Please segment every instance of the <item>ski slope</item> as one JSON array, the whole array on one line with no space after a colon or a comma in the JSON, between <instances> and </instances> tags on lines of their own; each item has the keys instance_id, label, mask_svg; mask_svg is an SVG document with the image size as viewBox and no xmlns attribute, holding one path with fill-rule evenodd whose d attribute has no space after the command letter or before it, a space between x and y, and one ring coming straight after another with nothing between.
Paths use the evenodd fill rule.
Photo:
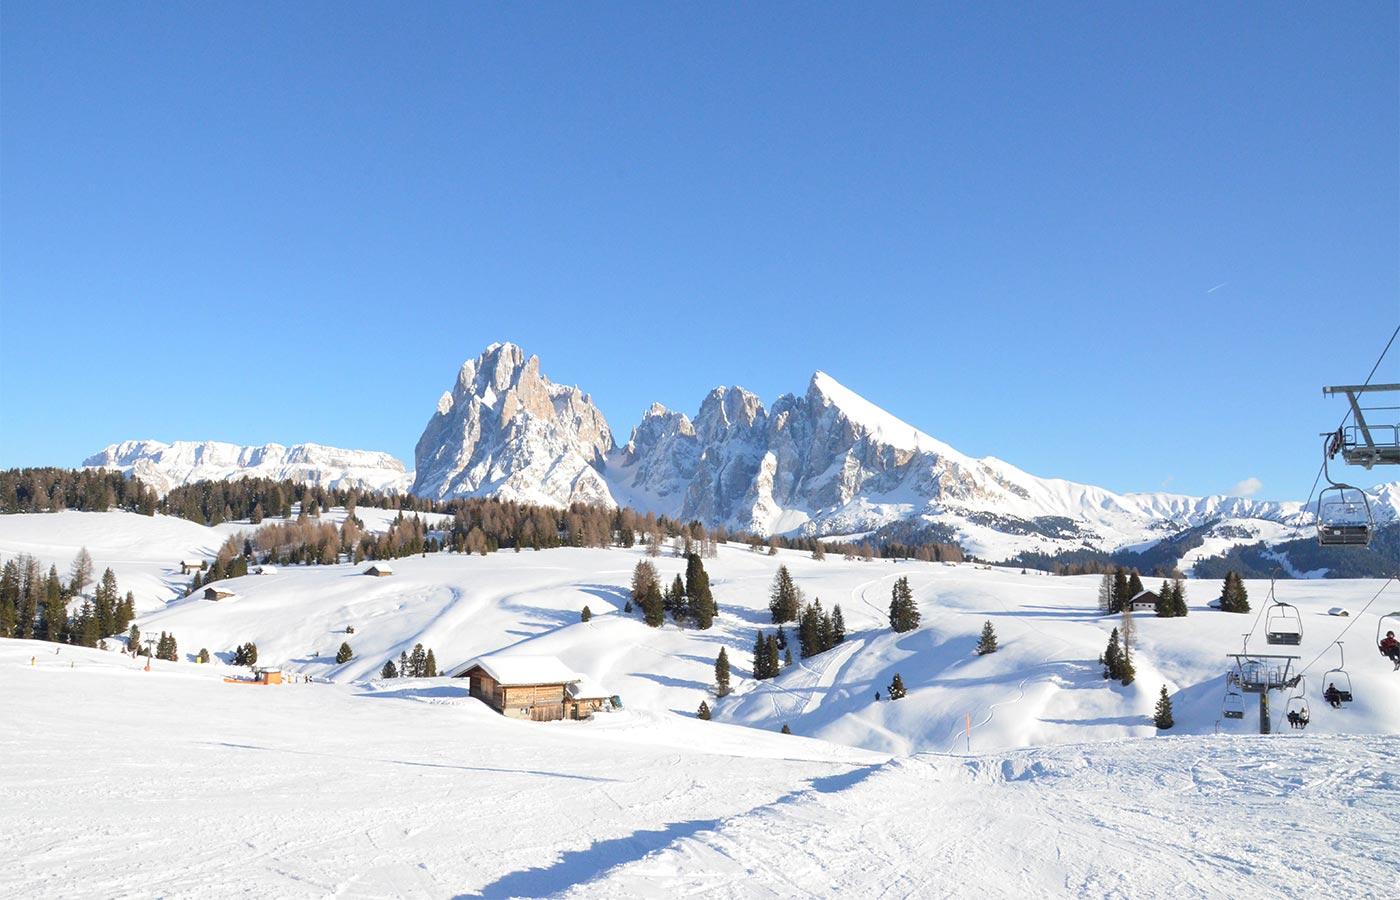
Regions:
<instances>
[{"instance_id":1,"label":"ski slope","mask_svg":"<svg viewBox=\"0 0 1400 900\"><path fill-rule=\"evenodd\" d=\"M290 567L220 583L236 596L219 602L180 596L172 564L192 552L211 551L236 530L116 512L0 517L0 558L28 551L65 568L80 545L138 592L139 628L176 635L182 661L143 665L119 652L0 640L0 692L8 705L0 755L0 897L110 897L905 896L1267 897L1394 896L1400 772L1392 750L1400 727L1400 676L1371 646L1380 613L1400 609L1400 588L1377 581L1279 581L1275 596L1299 609L1305 632L1299 648L1265 648L1261 632L1270 585L1246 581L1257 616L1207 610L1220 585L1188 581L1188 618L1137 617L1136 683L1126 688L1102 679L1096 660L1119 619L1096 614L1097 580L972 566L811 558L725 545L705 564L720 611L714 629L650 628L622 611L641 548L428 556L393 560L393 577L366 577L361 566ZM465 682L446 678L378 680L379 667L421 641L444 669L500 649L554 656L623 697L625 711L546 726L507 720L468 697ZM1252 629L1251 650L1296 654L1308 677L1313 725L1261 738L1252 707L1243 721L1220 720L1225 658ZM753 637L769 623L768 588L782 563L808 598L843 608L848 642L803 661L792 638L794 664L770 682L750 678ZM314 677L316 683L261 687L225 684L233 647L255 641L260 661ZM892 583L907 576L923 617L919 629L896 636L886 621ZM1342 636L1356 701L1333 711L1317 698ZM1171 693L1178 727L1159 736L1149 718L1162 685ZM713 697L713 660L722 646L732 659L734 694ZM999 633L999 652L978 658L972 650L986 620ZM897 671L909 689L906 699L875 701ZM685 569L682 558L655 558L664 585ZM701 699L713 707L715 722L693 718ZM333 661L342 640L356 655L344 665ZM221 661L194 664L201 647Z\"/></svg>"}]
</instances>

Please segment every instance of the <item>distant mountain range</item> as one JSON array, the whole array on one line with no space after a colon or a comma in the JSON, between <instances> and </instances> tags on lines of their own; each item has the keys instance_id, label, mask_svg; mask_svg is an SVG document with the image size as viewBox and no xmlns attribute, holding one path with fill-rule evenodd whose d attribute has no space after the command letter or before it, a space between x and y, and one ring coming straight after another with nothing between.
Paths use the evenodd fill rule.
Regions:
<instances>
[{"instance_id":1,"label":"distant mountain range","mask_svg":"<svg viewBox=\"0 0 1400 900\"><path fill-rule=\"evenodd\" d=\"M85 461L85 465L121 468L164 490L193 480L259 475L381 490L403 490L434 499L486 496L560 506L576 501L617 505L764 534L855 535L883 530L957 541L984 558L1008 558L1019 552L1108 551L1149 547L1164 538L1194 528L1210 553L1243 543L1283 540L1308 533L1312 516L1300 503L1223 496L1195 497L1163 493L1119 493L1062 480L1038 478L996 458L973 459L882 410L821 371L813 374L804 395L782 395L770 407L741 387L716 387L704 398L694 419L656 404L646 411L622 447L587 392L551 382L518 346L501 342L463 365L452 388L442 395L416 446L414 474L388 455L313 445L242 447L227 444L136 442L114 445ZM1374 514L1381 524L1400 518L1400 483L1373 491Z\"/></svg>"},{"instance_id":2,"label":"distant mountain range","mask_svg":"<svg viewBox=\"0 0 1400 900\"><path fill-rule=\"evenodd\" d=\"M295 444L289 447L273 443L260 446L243 446L212 441L164 443L147 439L111 445L84 460L83 466L118 469L165 493L175 487L200 481L252 477L300 481L325 487L404 492L414 479L399 460L385 453L334 448L310 443Z\"/></svg>"}]
</instances>

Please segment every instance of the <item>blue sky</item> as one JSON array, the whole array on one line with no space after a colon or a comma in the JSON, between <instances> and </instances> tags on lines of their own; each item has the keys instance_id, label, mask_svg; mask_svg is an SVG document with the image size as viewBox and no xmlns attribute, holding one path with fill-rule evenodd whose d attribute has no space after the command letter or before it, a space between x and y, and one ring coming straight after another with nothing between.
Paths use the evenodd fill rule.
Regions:
<instances>
[{"instance_id":1,"label":"blue sky","mask_svg":"<svg viewBox=\"0 0 1400 900\"><path fill-rule=\"evenodd\" d=\"M1254 478L1260 498L1306 497L1321 458L1318 433L1336 426L1344 411L1320 386L1362 381L1400 319L1400 37L1395 4L853 4L57 3L8 0L0 23L0 465L73 465L110 442L135 438L317 443L388 451L405 460L460 364L501 339L539 355L549 377L590 390L621 442L653 400L693 414L711 386L740 383L770 402L822 371L966 454L998 456L1031 472L1129 490L1217 493ZM1400 382L1400 350L1393 350L1375 380ZM1389 473L1347 472L1365 485Z\"/></svg>"}]
</instances>

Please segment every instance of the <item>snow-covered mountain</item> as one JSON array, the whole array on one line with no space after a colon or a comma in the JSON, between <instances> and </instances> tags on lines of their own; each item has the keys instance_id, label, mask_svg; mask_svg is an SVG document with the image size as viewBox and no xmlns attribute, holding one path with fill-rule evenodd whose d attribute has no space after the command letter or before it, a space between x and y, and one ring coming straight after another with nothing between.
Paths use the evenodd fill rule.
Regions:
<instances>
[{"instance_id":1,"label":"snow-covered mountain","mask_svg":"<svg viewBox=\"0 0 1400 900\"><path fill-rule=\"evenodd\" d=\"M889 414L822 371L814 374L804 395L783 395L770 408L743 387L717 387L706 396L695 418L654 403L622 447L615 449L606 419L579 388L558 386L540 373L538 359L505 342L463 365L453 390L444 394L415 451L418 474L413 493L433 497L492 495L556 505L577 501L619 503L679 518L763 533L856 535L904 521L957 540L979 555L1003 558L1021 550L1112 549L1146 546L1189 527L1216 524L1230 541L1286 538L1308 525L1311 515L1298 503L1223 496L1197 497L1163 493L1123 494L1058 479L1038 478L994 457L974 459ZM1400 485L1378 490L1375 511L1378 522L1394 521L1400 508Z\"/></svg>"},{"instance_id":2,"label":"snow-covered mountain","mask_svg":"<svg viewBox=\"0 0 1400 900\"><path fill-rule=\"evenodd\" d=\"M613 504L614 500L601 473L613 440L605 420L587 395L575 387L556 385L540 373L538 357L526 357L519 347L507 343L491 345L479 358L463 364L453 389L443 394L415 449L417 476L411 491L416 495L440 499L465 496L494 496L526 502L561 505L576 501Z\"/></svg>"},{"instance_id":3,"label":"snow-covered mountain","mask_svg":"<svg viewBox=\"0 0 1400 900\"><path fill-rule=\"evenodd\" d=\"M405 492L414 478L406 472L402 463L388 454L370 451L349 450L308 443L285 446L274 443L258 446L247 446L211 441L165 443L146 439L113 444L83 461L84 466L119 470L156 488L162 495L177 486L208 480L227 480L251 477L292 480L334 488L351 488L390 492Z\"/></svg>"}]
</instances>

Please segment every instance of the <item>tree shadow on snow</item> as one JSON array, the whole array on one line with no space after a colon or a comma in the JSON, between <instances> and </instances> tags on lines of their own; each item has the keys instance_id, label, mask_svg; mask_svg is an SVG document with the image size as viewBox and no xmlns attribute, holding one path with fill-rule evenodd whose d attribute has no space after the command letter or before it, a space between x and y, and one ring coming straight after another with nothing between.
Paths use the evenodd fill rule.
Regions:
<instances>
[{"instance_id":1,"label":"tree shadow on snow","mask_svg":"<svg viewBox=\"0 0 1400 900\"><path fill-rule=\"evenodd\" d=\"M643 830L624 837L598 842L583 850L565 852L553 865L513 872L482 888L479 893L458 895L454 900L496 900L500 898L549 896L573 886L591 881L608 870L642 858L677 841L716 827L720 820L710 819L670 823L660 830L650 831Z\"/></svg>"},{"instance_id":2,"label":"tree shadow on snow","mask_svg":"<svg viewBox=\"0 0 1400 900\"><path fill-rule=\"evenodd\" d=\"M614 585L592 584L585 584L577 586L584 593L592 595L606 601L616 607L620 612L631 599L631 591Z\"/></svg>"}]
</instances>

